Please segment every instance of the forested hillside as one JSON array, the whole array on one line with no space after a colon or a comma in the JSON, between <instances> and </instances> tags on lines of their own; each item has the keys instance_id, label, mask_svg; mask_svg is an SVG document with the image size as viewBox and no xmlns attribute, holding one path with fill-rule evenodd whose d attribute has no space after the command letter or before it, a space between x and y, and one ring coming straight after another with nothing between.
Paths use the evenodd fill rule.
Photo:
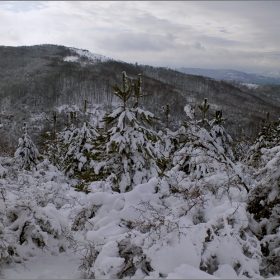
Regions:
<instances>
[{"instance_id":1,"label":"forested hillside","mask_svg":"<svg viewBox=\"0 0 280 280\"><path fill-rule=\"evenodd\" d=\"M212 105L210 109L212 115L216 109L223 110L224 115L227 119L225 126L234 139L240 137L241 131L245 131L248 137L252 140L257 136L261 119L265 118L266 112L270 112L271 119L277 119L280 111L279 86L273 86L265 85L254 88L236 83L228 83L198 76L186 75L170 69L127 63L92 54L87 51L53 45L42 45L27 47L0 47L0 89L1 129L0 142L9 147L11 152L14 152L24 122L28 122L30 127L30 134L34 137L34 141L38 143L42 141L41 135L50 128L50 123L45 118L52 118L55 111L57 115L57 128L61 129L66 123L67 108L72 105L71 110L78 110L83 108L84 100L87 100L97 118L100 114L113 106L116 99L112 93L112 87L121 77L121 72L125 71L135 80L140 73L143 78L143 94L148 96L141 99L142 107L153 112L160 120L154 123L154 128L163 128L165 124L165 118L162 107L169 104L169 128L178 128L183 122L184 111L183 106L188 103L195 108L195 114L199 113L197 107L206 97Z\"/></svg>"},{"instance_id":2,"label":"forested hillside","mask_svg":"<svg viewBox=\"0 0 280 280\"><path fill-rule=\"evenodd\" d=\"M46 106L38 100L38 106L45 109L49 106L52 115L44 115L50 127L44 127L44 137L39 146L33 140L36 132L27 112L38 117L40 110L27 98L21 112L17 98L13 99L16 115L27 120L19 131L18 145L13 156L0 156L0 275L4 278L13 279L22 277L40 279L44 278L103 279L187 279L200 278L205 279L230 278L234 279L279 277L280 237L279 227L280 131L280 119L273 120L268 112L252 145L245 133L240 140L233 140L224 125L227 121L223 110L219 109L205 98L199 103L189 94L190 102L183 103L180 91L172 89L171 82L173 77L180 81L180 74L168 70L139 66L145 74L133 72L135 66L127 65L133 74L129 75L124 71L115 75L120 78L112 87L113 96L95 94L95 98L109 98L106 106L96 105L88 95L79 95L69 90L69 95L62 94L59 98L71 96L74 100L71 106L60 106L57 99L57 111L53 111L51 103L44 95ZM150 95L148 90L161 85L164 90L170 89L170 96L161 102L153 96L160 94L160 90ZM171 125L172 107L182 106L181 121L176 128ZM211 89L215 82L201 83L192 83L193 90ZM109 63L111 71L115 71L119 66L118 62L107 61L100 64L96 70ZM238 86L223 84L224 89L232 87L237 96ZM153 108L166 104L152 112L144 108L144 104ZM161 123L156 118L156 110L163 115ZM71 86L79 89L73 78ZM29 96L16 93L19 99ZM160 81L166 72L166 83ZM91 85L86 78L85 85ZM79 102L80 98L84 98L84 103ZM195 109L192 102L197 102ZM62 114L66 115L63 123ZM65 78L66 84L71 81Z\"/></svg>"}]
</instances>

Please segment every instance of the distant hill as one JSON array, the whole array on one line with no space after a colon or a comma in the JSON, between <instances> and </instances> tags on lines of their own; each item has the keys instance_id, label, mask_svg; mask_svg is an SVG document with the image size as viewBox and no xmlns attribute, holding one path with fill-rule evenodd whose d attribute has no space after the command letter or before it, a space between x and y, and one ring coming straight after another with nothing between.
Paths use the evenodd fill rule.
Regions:
<instances>
[{"instance_id":1,"label":"distant hill","mask_svg":"<svg viewBox=\"0 0 280 280\"><path fill-rule=\"evenodd\" d=\"M224 69L211 69L189 68L178 68L177 71L187 74L193 75L197 75L212 78L218 80L231 81L235 81L243 83L254 84L265 84L280 85L280 78L268 77L267 77L260 75L254 74L250 74L243 72L234 70Z\"/></svg>"},{"instance_id":2,"label":"distant hill","mask_svg":"<svg viewBox=\"0 0 280 280\"><path fill-rule=\"evenodd\" d=\"M232 136L237 138L243 128L250 137L255 137L259 130L259 122L269 110L272 119L278 118L280 111L280 86L274 85L267 85L251 86L233 82L218 81L211 78L186 74L162 67L156 67L125 63L83 50L55 45L39 45L35 46L11 47L0 46L0 146L10 145L15 146L19 137L22 133L22 127L24 122L28 123L30 133L35 141L39 142L41 134L49 128L50 124L46 118L50 119L55 110L58 115L58 130L65 126L67 111L83 109L84 99L88 100L94 120L97 124L105 113L114 107L117 101L112 93L113 84L121 84L121 71L126 71L128 76L136 80L138 73L142 74L143 80L143 94L152 94L140 100L141 106L155 114L159 119L154 128L159 129L165 126L165 118L161 107L169 103L170 109L170 117L169 121L171 129L180 126L187 118L183 109L187 103L196 108L196 116L200 118L200 113L197 107L207 97L210 105L209 120L216 109L222 109L227 120L225 127Z\"/></svg>"}]
</instances>

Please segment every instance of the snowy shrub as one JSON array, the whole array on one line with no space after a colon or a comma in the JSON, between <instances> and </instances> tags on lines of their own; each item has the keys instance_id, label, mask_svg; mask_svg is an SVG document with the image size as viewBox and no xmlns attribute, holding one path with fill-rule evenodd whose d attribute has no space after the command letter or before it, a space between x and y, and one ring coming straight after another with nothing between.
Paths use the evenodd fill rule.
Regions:
<instances>
[{"instance_id":1,"label":"snowy shrub","mask_svg":"<svg viewBox=\"0 0 280 280\"><path fill-rule=\"evenodd\" d=\"M225 155L229 157L232 161L233 157L233 153L229 145L233 142L233 141L230 135L227 134L223 126L215 124L211 127L210 134L217 143L224 149Z\"/></svg>"},{"instance_id":2,"label":"snowy shrub","mask_svg":"<svg viewBox=\"0 0 280 280\"><path fill-rule=\"evenodd\" d=\"M84 211L85 206L95 210L91 214L92 217L88 219L84 225L86 232L86 239L85 254L81 268L86 271L87 277L104 278L120 278L134 274L140 276L149 275L149 272L153 270L143 248L145 240L150 240L152 244L158 240L158 235L165 235L171 232L168 228L170 224L164 214L156 211L166 209L160 202L155 190L158 181L155 178L145 184L139 185L130 192L122 194L97 192L92 194L88 194L85 198L80 200L79 203L85 205L82 207L78 207L72 210L71 216L76 215ZM160 217L159 224L155 225L152 221ZM148 213L154 213L149 215Z\"/></svg>"},{"instance_id":3,"label":"snowy shrub","mask_svg":"<svg viewBox=\"0 0 280 280\"><path fill-rule=\"evenodd\" d=\"M84 246L81 267L88 278L117 278L132 277L141 278L148 277L153 278L166 277L182 265L186 264L211 274L221 274L221 266L231 266L232 274L239 277L261 278L259 274L259 265L262 256L258 240L250 230L248 216L245 203L231 202L225 196L219 201L213 196L199 194L187 190L175 193L169 189L168 183L154 178L147 183L139 185L127 193L117 193L97 192L81 197L78 204L71 212L70 217L76 217L72 222L72 227L84 233L86 240ZM234 199L239 200L244 194L240 191L230 191L235 194Z\"/></svg>"},{"instance_id":4,"label":"snowy shrub","mask_svg":"<svg viewBox=\"0 0 280 280\"><path fill-rule=\"evenodd\" d=\"M74 200L68 195L69 187L66 183L63 174L58 171L56 167L50 165L47 160L37 165L37 170L29 171L25 170L19 171L11 160L1 160L7 171L6 177L1 179L0 206L0 232L1 240L0 251L2 255L1 259L2 263L22 262L32 256L36 255L37 249L49 250L55 254L66 250L75 244L67 219L64 215L64 212L59 210L65 206L73 204Z\"/></svg>"},{"instance_id":5,"label":"snowy shrub","mask_svg":"<svg viewBox=\"0 0 280 280\"><path fill-rule=\"evenodd\" d=\"M2 166L0 162L0 178L2 178L6 176L7 174L7 169Z\"/></svg>"},{"instance_id":6,"label":"snowy shrub","mask_svg":"<svg viewBox=\"0 0 280 280\"><path fill-rule=\"evenodd\" d=\"M263 148L267 149L271 149L272 148L280 145L280 118L278 121L272 122L269 117L269 113L267 113L266 119L262 121L261 125L261 129L255 142L250 148L247 155L246 160L247 164L257 168L261 165L261 161L262 151Z\"/></svg>"},{"instance_id":7,"label":"snowy shrub","mask_svg":"<svg viewBox=\"0 0 280 280\"><path fill-rule=\"evenodd\" d=\"M165 170L169 170L173 167L172 163L172 159L175 152L179 149L180 145L180 139L181 133L180 129L176 131L172 132L171 130L167 129L166 129L162 131L159 131L158 136L160 139L157 143L159 151L161 152L163 156L161 159L161 167L165 172Z\"/></svg>"},{"instance_id":8,"label":"snowy shrub","mask_svg":"<svg viewBox=\"0 0 280 280\"><path fill-rule=\"evenodd\" d=\"M69 231L68 223L65 219L51 203L44 207L41 207L37 205L28 198L24 199L21 197L19 201L13 204L13 206L7 207L7 218L8 218L6 226L15 234L17 242L21 245L27 246L31 249L34 245L40 248L46 248L55 253L65 251L70 247L72 239L70 229Z\"/></svg>"},{"instance_id":9,"label":"snowy shrub","mask_svg":"<svg viewBox=\"0 0 280 280\"><path fill-rule=\"evenodd\" d=\"M2 189L2 195L0 199L0 277L1 275L1 270L6 267L13 264L14 263L21 263L22 261L20 254L18 251L17 246L16 240L14 237L13 233L10 229L6 227L6 206L4 202L5 200L6 199Z\"/></svg>"},{"instance_id":10,"label":"snowy shrub","mask_svg":"<svg viewBox=\"0 0 280 280\"><path fill-rule=\"evenodd\" d=\"M266 276L271 274L275 275L279 274L280 267L279 263L280 253L280 230L279 232L280 224L279 218L280 212L279 185L280 179L280 146L277 146L270 149L261 148L260 163L260 169L255 173L256 181L248 196L248 211L253 214L253 218L258 222L254 228L255 233L259 238L261 243L263 255L264 255L261 271Z\"/></svg>"},{"instance_id":11,"label":"snowy shrub","mask_svg":"<svg viewBox=\"0 0 280 280\"><path fill-rule=\"evenodd\" d=\"M225 149L217 142L217 139L213 138L207 130L198 126L195 124L190 123L188 127L185 130L186 139L180 148L174 154L172 172L168 175L171 176L169 182L174 191L183 184L188 188L199 187L202 194L209 192L213 194L222 194L221 190L226 194L232 186L241 190L245 188L248 192L248 188L241 170L237 167L225 153ZM179 178L181 178L182 182L178 182ZM178 175L182 172L182 175Z\"/></svg>"},{"instance_id":12,"label":"snowy shrub","mask_svg":"<svg viewBox=\"0 0 280 280\"><path fill-rule=\"evenodd\" d=\"M248 215L246 212L246 203L231 203L227 200L223 204L208 210L205 214L205 217L208 221L204 224L200 224L200 226L205 227L207 235L205 241L202 256L201 269L206 271L211 274L215 273L221 265L228 265L232 267L236 273L236 279L245 276L251 278L261 278L259 271L262 258L261 248L257 238L250 229Z\"/></svg>"}]
</instances>

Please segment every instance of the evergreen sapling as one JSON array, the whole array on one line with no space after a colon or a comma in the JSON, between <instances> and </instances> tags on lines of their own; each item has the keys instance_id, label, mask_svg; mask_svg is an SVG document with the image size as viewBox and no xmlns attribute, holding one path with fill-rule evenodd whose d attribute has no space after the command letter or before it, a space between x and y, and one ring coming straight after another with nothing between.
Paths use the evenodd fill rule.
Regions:
<instances>
[{"instance_id":1,"label":"evergreen sapling","mask_svg":"<svg viewBox=\"0 0 280 280\"><path fill-rule=\"evenodd\" d=\"M154 146L158 138L155 132L146 127L150 125L155 118L153 114L147 111L140 109L137 101L131 108L128 102L133 95L133 91L134 87L131 81L127 77L125 72L122 73L122 90L117 84L113 87L115 95L121 99L122 104L116 108L111 113L106 115L103 120L107 126L112 126L99 140L98 145L102 152L98 156L99 163L95 168L95 174L101 178L109 180L113 190L120 192L125 192L133 189L136 185L147 182L151 178L157 176L161 173L160 169L157 163L160 156L159 150Z\"/></svg>"},{"instance_id":2,"label":"evergreen sapling","mask_svg":"<svg viewBox=\"0 0 280 280\"><path fill-rule=\"evenodd\" d=\"M23 128L24 132L22 137L20 139L19 137L19 142L18 147L15 153L15 158L19 160L20 167L29 170L33 168L38 164L40 156L39 152L37 148L31 139L27 132L27 127L25 122Z\"/></svg>"}]
</instances>

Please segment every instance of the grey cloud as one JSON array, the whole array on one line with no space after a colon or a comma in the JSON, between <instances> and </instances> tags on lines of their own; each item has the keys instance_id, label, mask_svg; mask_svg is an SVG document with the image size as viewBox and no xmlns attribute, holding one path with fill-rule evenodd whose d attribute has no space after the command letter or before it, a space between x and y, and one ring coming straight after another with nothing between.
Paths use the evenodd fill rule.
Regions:
<instances>
[{"instance_id":1,"label":"grey cloud","mask_svg":"<svg viewBox=\"0 0 280 280\"><path fill-rule=\"evenodd\" d=\"M134 24L143 30L147 30L151 31L156 30L160 31L167 32L177 33L183 31L191 31L192 28L189 26L183 26L174 23L169 20L165 19L159 18L149 13L146 13L142 15L134 18L133 19Z\"/></svg>"},{"instance_id":2,"label":"grey cloud","mask_svg":"<svg viewBox=\"0 0 280 280\"><path fill-rule=\"evenodd\" d=\"M4 9L12 11L17 13L22 12L26 12L32 10L39 10L47 6L45 4L43 1L2 1L4 2L0 2L0 7L2 6Z\"/></svg>"},{"instance_id":3,"label":"grey cloud","mask_svg":"<svg viewBox=\"0 0 280 280\"><path fill-rule=\"evenodd\" d=\"M226 30L228 29L220 29L219 32L229 34L231 33Z\"/></svg>"},{"instance_id":4,"label":"grey cloud","mask_svg":"<svg viewBox=\"0 0 280 280\"><path fill-rule=\"evenodd\" d=\"M220 36L211 36L204 34L206 35L198 35L196 38L200 41L201 41L205 44L207 44L222 47L228 47L226 46L233 47L242 44L240 41L228 39Z\"/></svg>"},{"instance_id":5,"label":"grey cloud","mask_svg":"<svg viewBox=\"0 0 280 280\"><path fill-rule=\"evenodd\" d=\"M240 31L249 35L252 40L256 40L268 42L268 40L276 42L280 40L279 36L275 35L279 33L280 19L280 1L202 1L196 1L196 3L191 3L196 9L196 13L205 15L208 19L211 18L221 22L228 23L229 27L234 25L239 26ZM227 28L225 27L220 29L223 30Z\"/></svg>"},{"instance_id":6,"label":"grey cloud","mask_svg":"<svg viewBox=\"0 0 280 280\"><path fill-rule=\"evenodd\" d=\"M267 22L269 18L274 18L279 16L280 2L278 1L202 1L191 4L197 8L196 12L201 12L206 13L212 17L216 16L215 17L220 19L225 18L231 19L232 17L237 20L241 18L259 20L265 18Z\"/></svg>"},{"instance_id":7,"label":"grey cloud","mask_svg":"<svg viewBox=\"0 0 280 280\"><path fill-rule=\"evenodd\" d=\"M272 51L270 52L265 52L264 55L271 56L279 57L280 59L280 51Z\"/></svg>"},{"instance_id":8,"label":"grey cloud","mask_svg":"<svg viewBox=\"0 0 280 280\"><path fill-rule=\"evenodd\" d=\"M191 46L194 46L192 47L198 50L205 50L205 49L201 44L200 42L197 42Z\"/></svg>"},{"instance_id":9,"label":"grey cloud","mask_svg":"<svg viewBox=\"0 0 280 280\"><path fill-rule=\"evenodd\" d=\"M174 42L174 37L172 34L160 35L152 35L148 33L140 33L124 32L112 37L101 38L97 43L99 47L104 49L111 50L116 51L114 52L121 51L161 51L169 49L174 47L173 40Z\"/></svg>"},{"instance_id":10,"label":"grey cloud","mask_svg":"<svg viewBox=\"0 0 280 280\"><path fill-rule=\"evenodd\" d=\"M11 40L15 42L19 41L20 37L21 39L20 33L17 29L13 28L12 28L8 31L8 35Z\"/></svg>"}]
</instances>

